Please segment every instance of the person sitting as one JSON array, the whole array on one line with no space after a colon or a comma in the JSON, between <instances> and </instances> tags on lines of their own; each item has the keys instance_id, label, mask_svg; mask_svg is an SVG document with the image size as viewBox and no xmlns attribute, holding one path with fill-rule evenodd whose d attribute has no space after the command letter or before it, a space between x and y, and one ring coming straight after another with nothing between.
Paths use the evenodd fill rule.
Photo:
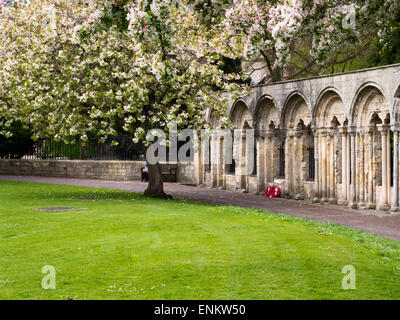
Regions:
<instances>
[{"instance_id":1,"label":"person sitting","mask_svg":"<svg viewBox=\"0 0 400 320\"><path fill-rule=\"evenodd\" d=\"M148 182L149 178L148 173L148 166L147 161L145 161L144 165L145 166L141 168L141 182Z\"/></svg>"}]
</instances>

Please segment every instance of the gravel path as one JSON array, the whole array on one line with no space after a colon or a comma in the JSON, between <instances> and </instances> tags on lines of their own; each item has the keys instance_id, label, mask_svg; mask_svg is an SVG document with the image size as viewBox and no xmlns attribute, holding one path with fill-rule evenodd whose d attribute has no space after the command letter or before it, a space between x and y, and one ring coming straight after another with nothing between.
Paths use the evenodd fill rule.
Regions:
<instances>
[{"instance_id":1,"label":"gravel path","mask_svg":"<svg viewBox=\"0 0 400 320\"><path fill-rule=\"evenodd\" d=\"M239 206L249 208L264 209L276 213L280 213L301 218L322 222L331 222L372 233L375 233L383 237L398 240L400 241L400 215L368 210L354 210L332 205L326 205L308 204L302 201L298 201L283 199L272 199L257 195L237 193L221 190L200 188L196 187L178 184L165 183L165 188L166 192L178 198L219 205L226 205ZM54 184L78 186L101 188L137 192L143 192L148 184L137 181L114 181L87 179L78 179L24 176L0 176L0 180L6 180L36 182Z\"/></svg>"}]
</instances>

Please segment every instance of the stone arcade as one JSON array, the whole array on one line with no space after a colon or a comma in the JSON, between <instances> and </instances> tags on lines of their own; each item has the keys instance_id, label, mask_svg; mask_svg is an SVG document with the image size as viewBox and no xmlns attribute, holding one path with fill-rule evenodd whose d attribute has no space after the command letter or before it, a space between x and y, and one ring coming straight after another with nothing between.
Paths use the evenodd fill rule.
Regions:
<instances>
[{"instance_id":1,"label":"stone arcade","mask_svg":"<svg viewBox=\"0 0 400 320\"><path fill-rule=\"evenodd\" d=\"M245 174L243 169L250 154L245 139L234 136L233 165L224 165L223 136L211 139L211 165L201 165L201 152L196 153L195 168L198 185L252 193L263 193L267 186L280 186L283 197L325 204L336 204L357 208L399 211L399 160L400 108L400 64L384 67L352 72L342 74L290 81L254 87L250 96L238 101L231 101L229 112L236 128L244 130L250 128L255 129L255 169L252 175ZM210 121L215 129L218 129L218 119L213 115L208 115Z\"/></svg>"}]
</instances>

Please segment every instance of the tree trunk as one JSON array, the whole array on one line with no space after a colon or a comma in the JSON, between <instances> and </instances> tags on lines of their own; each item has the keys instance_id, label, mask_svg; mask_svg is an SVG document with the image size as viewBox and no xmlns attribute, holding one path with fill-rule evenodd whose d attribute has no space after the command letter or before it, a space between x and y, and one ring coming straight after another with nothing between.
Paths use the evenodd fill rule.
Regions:
<instances>
[{"instance_id":1,"label":"tree trunk","mask_svg":"<svg viewBox=\"0 0 400 320\"><path fill-rule=\"evenodd\" d=\"M161 171L161 167L159 163L155 164L157 165L152 165L148 164L148 171L149 179L148 186L144 193L145 196L147 196L166 199L172 199L172 196L169 195L164 192L163 185L163 180Z\"/></svg>"}]
</instances>

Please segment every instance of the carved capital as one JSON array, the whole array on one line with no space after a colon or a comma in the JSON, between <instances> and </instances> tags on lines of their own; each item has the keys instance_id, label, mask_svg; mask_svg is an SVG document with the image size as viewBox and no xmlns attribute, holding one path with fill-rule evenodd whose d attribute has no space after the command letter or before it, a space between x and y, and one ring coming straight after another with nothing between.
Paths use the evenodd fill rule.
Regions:
<instances>
[{"instance_id":1,"label":"carved capital","mask_svg":"<svg viewBox=\"0 0 400 320\"><path fill-rule=\"evenodd\" d=\"M368 125L367 131L370 135L371 134L375 131L376 128L375 125L370 125L369 127Z\"/></svg>"},{"instance_id":2,"label":"carved capital","mask_svg":"<svg viewBox=\"0 0 400 320\"><path fill-rule=\"evenodd\" d=\"M335 129L328 129L327 131L327 135L330 137L334 137L337 133L337 130Z\"/></svg>"},{"instance_id":3,"label":"carved capital","mask_svg":"<svg viewBox=\"0 0 400 320\"><path fill-rule=\"evenodd\" d=\"M377 125L377 128L380 133L385 136L386 134L387 136L389 129L390 131L390 125L384 124L379 124L381 125Z\"/></svg>"},{"instance_id":4,"label":"carved capital","mask_svg":"<svg viewBox=\"0 0 400 320\"><path fill-rule=\"evenodd\" d=\"M277 132L274 130L270 130L266 131L266 138L272 139L273 138L277 136Z\"/></svg>"},{"instance_id":5,"label":"carved capital","mask_svg":"<svg viewBox=\"0 0 400 320\"><path fill-rule=\"evenodd\" d=\"M399 133L400 131L400 124L395 124L391 126L391 130L395 133Z\"/></svg>"},{"instance_id":6,"label":"carved capital","mask_svg":"<svg viewBox=\"0 0 400 320\"><path fill-rule=\"evenodd\" d=\"M344 135L348 133L348 128L345 126L342 126L338 127L338 130L340 134Z\"/></svg>"},{"instance_id":7,"label":"carved capital","mask_svg":"<svg viewBox=\"0 0 400 320\"><path fill-rule=\"evenodd\" d=\"M328 133L327 130L323 129L321 129L320 128L319 133L321 136L322 137L326 137Z\"/></svg>"},{"instance_id":8,"label":"carved capital","mask_svg":"<svg viewBox=\"0 0 400 320\"><path fill-rule=\"evenodd\" d=\"M349 126L348 129L348 133L353 136L355 136L357 132L357 127L355 126Z\"/></svg>"},{"instance_id":9,"label":"carved capital","mask_svg":"<svg viewBox=\"0 0 400 320\"><path fill-rule=\"evenodd\" d=\"M359 136L364 136L367 131L365 128L359 128L358 130L357 128L356 135Z\"/></svg>"},{"instance_id":10,"label":"carved capital","mask_svg":"<svg viewBox=\"0 0 400 320\"><path fill-rule=\"evenodd\" d=\"M303 130L296 130L295 133L295 137L299 139L300 138L303 136L304 132Z\"/></svg>"},{"instance_id":11,"label":"carved capital","mask_svg":"<svg viewBox=\"0 0 400 320\"><path fill-rule=\"evenodd\" d=\"M269 130L258 130L257 133L256 133L259 138L267 138L269 133Z\"/></svg>"}]
</instances>

